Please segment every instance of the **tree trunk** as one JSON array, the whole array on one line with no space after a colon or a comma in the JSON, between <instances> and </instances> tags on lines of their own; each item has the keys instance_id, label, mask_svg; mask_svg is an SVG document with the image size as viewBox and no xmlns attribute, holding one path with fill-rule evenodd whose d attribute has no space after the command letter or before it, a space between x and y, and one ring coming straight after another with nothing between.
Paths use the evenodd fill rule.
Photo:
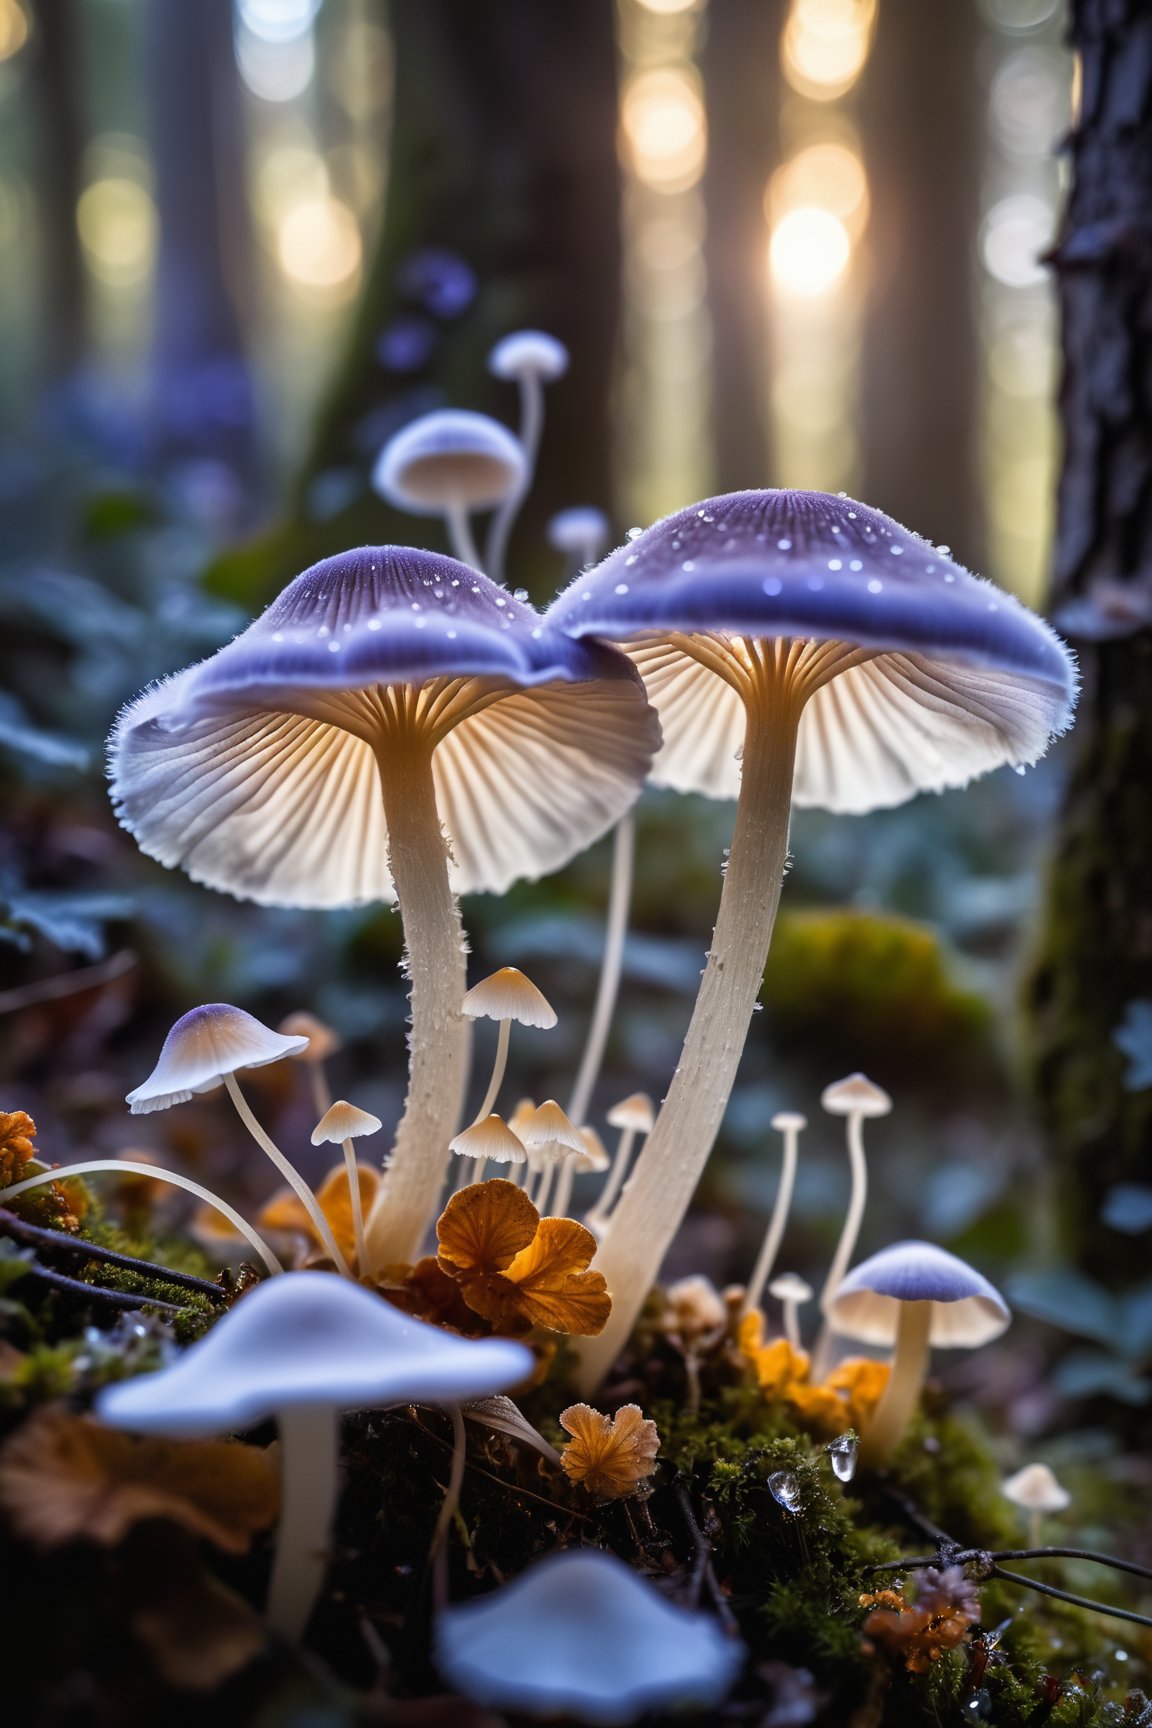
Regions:
<instances>
[{"instance_id":1,"label":"tree trunk","mask_svg":"<svg viewBox=\"0 0 1152 1728\"><path fill-rule=\"evenodd\" d=\"M1073 187L1055 260L1063 320L1064 368L1062 403L1065 455L1060 489L1054 577L1055 614L1076 630L1085 684L1071 745L1072 770L1059 820L1039 954L1026 991L1031 1066L1044 1128L1060 1172L1068 1250L1081 1268L1114 1283L1147 1273L1147 1239L1115 1233L1098 1222L1103 1196L1117 1181L1148 1180L1152 1138L1152 1090L1124 1090L1125 1060L1112 1038L1131 1000L1152 997L1152 535L1152 16L1140 0L1075 0L1071 35L1082 65L1082 111L1072 138Z\"/></svg>"},{"instance_id":2,"label":"tree trunk","mask_svg":"<svg viewBox=\"0 0 1152 1728\"><path fill-rule=\"evenodd\" d=\"M768 411L770 352L764 289L767 241L763 194L779 158L779 47L784 10L780 0L727 0L710 8L703 62L709 142L705 187L708 296L712 327L713 450L717 492L767 486L773 475Z\"/></svg>"},{"instance_id":3,"label":"tree trunk","mask_svg":"<svg viewBox=\"0 0 1152 1728\"><path fill-rule=\"evenodd\" d=\"M981 84L976 60L981 28L974 0L909 0L880 4L875 42L861 85L861 123L872 201L868 246L870 269L864 329L863 382L864 498L933 540L947 543L963 562L981 567L984 537L977 471L976 414L980 369L973 286L982 148Z\"/></svg>"}]
</instances>

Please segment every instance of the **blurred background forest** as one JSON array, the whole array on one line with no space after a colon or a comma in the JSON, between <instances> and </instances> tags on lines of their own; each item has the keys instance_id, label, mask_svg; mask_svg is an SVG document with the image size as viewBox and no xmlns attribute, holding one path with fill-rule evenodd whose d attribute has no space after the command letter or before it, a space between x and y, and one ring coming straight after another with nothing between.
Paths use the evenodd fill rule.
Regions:
<instances>
[{"instance_id":1,"label":"blurred background forest","mask_svg":"<svg viewBox=\"0 0 1152 1728\"><path fill-rule=\"evenodd\" d=\"M1077 70L1056 0L348 0L0 0L0 1107L31 1111L50 1160L151 1148L250 1200L263 1182L213 1098L138 1122L121 1101L150 1068L169 1023L198 1001L233 1000L270 1022L308 1007L340 1032L335 1089L394 1123L403 1098L405 1014L397 920L387 908L317 916L239 906L148 862L115 826L102 781L102 743L120 704L148 681L212 650L308 562L360 541L441 544L439 525L395 515L370 490L370 467L385 438L417 413L448 403L515 419L514 393L485 370L491 342L520 325L550 330L571 348L571 371L550 392L538 485L512 543L512 579L543 605L565 574L543 531L556 509L593 503L623 531L710 492L771 484L856 493L1045 610L1057 517L1061 336L1050 251L1061 231ZM1077 944L1101 943L1075 923L1084 883L1044 886L1074 756L1066 744L1036 770L863 819L799 813L781 922L727 1135L676 1269L745 1276L779 1169L772 1111L800 1107L811 1117L788 1261L811 1275L837 1233L848 1178L837 1132L817 1107L821 1085L859 1067L895 1094L897 1112L873 1135L875 1199L862 1246L922 1233L974 1259L1032 1314L1070 1330L1018 1328L1005 1351L1000 1396L1023 1434L1068 1416L1069 1447L1109 1449L1104 1427L1152 1395L1152 1290L1145 1277L1152 999L1146 922L1077 1021ZM641 808L639 875L620 1009L593 1117L638 1085L659 1097L676 1057L714 911L730 808L648 793ZM477 978L499 964L521 965L556 1004L560 1027L519 1041L513 1086L564 1099L594 994L609 874L606 844L553 880L465 904ZM289 1064L253 1075L252 1092L310 1176L320 1171L304 1077ZM1092 555L1060 560L1060 603L1093 641Z\"/></svg>"}]
</instances>

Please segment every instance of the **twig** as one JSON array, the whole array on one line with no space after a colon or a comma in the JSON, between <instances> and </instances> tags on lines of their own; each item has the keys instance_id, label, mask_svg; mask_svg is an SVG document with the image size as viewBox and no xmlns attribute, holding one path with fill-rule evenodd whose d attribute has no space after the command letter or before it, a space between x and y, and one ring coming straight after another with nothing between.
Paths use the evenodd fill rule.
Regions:
<instances>
[{"instance_id":1,"label":"twig","mask_svg":"<svg viewBox=\"0 0 1152 1728\"><path fill-rule=\"evenodd\" d=\"M64 1292L82 1297L87 1301L103 1302L122 1310L152 1308L176 1314L182 1311L179 1305L151 1297L118 1291L72 1278L35 1263L30 1263L13 1283L17 1283L26 1278L34 1278Z\"/></svg>"},{"instance_id":2,"label":"twig","mask_svg":"<svg viewBox=\"0 0 1152 1728\"><path fill-rule=\"evenodd\" d=\"M948 1559L952 1563L996 1563L1006 1560L1064 1558L1093 1562L1141 1577L1152 1579L1152 1569L1102 1552L1075 1548L1049 1547L990 1551L981 1549L961 1549L952 1544L947 1544ZM921 1556L870 1565L865 1571L901 1570L940 1564L941 1555Z\"/></svg>"},{"instance_id":3,"label":"twig","mask_svg":"<svg viewBox=\"0 0 1152 1728\"><path fill-rule=\"evenodd\" d=\"M98 963L40 980L0 993L0 1014L12 1013L36 1004L101 987L126 973L137 964L137 956L130 950L122 950Z\"/></svg>"},{"instance_id":4,"label":"twig","mask_svg":"<svg viewBox=\"0 0 1152 1728\"><path fill-rule=\"evenodd\" d=\"M218 1284L95 1244L83 1238L30 1224L0 1207L0 1230L17 1240L55 1252L104 1263L189 1290L218 1301L224 1301L227 1295Z\"/></svg>"},{"instance_id":5,"label":"twig","mask_svg":"<svg viewBox=\"0 0 1152 1728\"><path fill-rule=\"evenodd\" d=\"M1005 1581L1021 1585L1043 1595L1108 1616L1152 1628L1152 1618L1129 1610L1102 1603L1070 1593L994 1565L990 1575Z\"/></svg>"},{"instance_id":6,"label":"twig","mask_svg":"<svg viewBox=\"0 0 1152 1728\"><path fill-rule=\"evenodd\" d=\"M694 1564L689 1583L690 1599L694 1607L698 1604L702 1584L707 1583L713 1604L727 1632L734 1636L738 1630L737 1620L716 1576L712 1561L712 1546L696 1518L689 1494L687 1482L682 1478L675 1483L677 1497L695 1548Z\"/></svg>"}]
</instances>

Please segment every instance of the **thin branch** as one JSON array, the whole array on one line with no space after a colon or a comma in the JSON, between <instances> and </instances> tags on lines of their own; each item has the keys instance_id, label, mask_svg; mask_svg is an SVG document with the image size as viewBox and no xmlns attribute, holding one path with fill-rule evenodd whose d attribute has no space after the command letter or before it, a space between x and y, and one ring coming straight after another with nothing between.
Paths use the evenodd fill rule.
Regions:
<instances>
[{"instance_id":1,"label":"thin branch","mask_svg":"<svg viewBox=\"0 0 1152 1728\"><path fill-rule=\"evenodd\" d=\"M1147 1627L1152 1627L1152 1618L1126 1609L1120 1608L1067 1592L1016 1573L1010 1572L998 1566L993 1566L991 1576L1026 1587L1045 1596L1107 1616Z\"/></svg>"},{"instance_id":2,"label":"thin branch","mask_svg":"<svg viewBox=\"0 0 1152 1728\"><path fill-rule=\"evenodd\" d=\"M186 1289L218 1301L225 1301L226 1294L220 1285L198 1277L97 1245L83 1238L30 1224L4 1209L0 1209L0 1230L14 1239L50 1251L107 1264Z\"/></svg>"},{"instance_id":3,"label":"thin branch","mask_svg":"<svg viewBox=\"0 0 1152 1728\"><path fill-rule=\"evenodd\" d=\"M14 1283L19 1283L25 1278L34 1278L64 1292L98 1303L104 1303L121 1310L150 1308L176 1314L182 1311L179 1305L154 1298L110 1289L104 1286L90 1284L51 1270L36 1263L30 1263Z\"/></svg>"},{"instance_id":4,"label":"thin branch","mask_svg":"<svg viewBox=\"0 0 1152 1728\"><path fill-rule=\"evenodd\" d=\"M1065 1558L1092 1562L1144 1578L1152 1579L1152 1569L1099 1551L1060 1547L1048 1547L991 1551L982 1549L962 1549L953 1544L945 1544L947 1561L952 1564L981 1563L996 1563L1005 1560ZM894 1571L941 1564L942 1555L920 1556L870 1565L865 1571Z\"/></svg>"},{"instance_id":5,"label":"thin branch","mask_svg":"<svg viewBox=\"0 0 1152 1728\"><path fill-rule=\"evenodd\" d=\"M33 1005L102 987L131 970L137 963L137 955L127 948L96 964L55 975L0 993L0 1014L16 1012Z\"/></svg>"}]
</instances>

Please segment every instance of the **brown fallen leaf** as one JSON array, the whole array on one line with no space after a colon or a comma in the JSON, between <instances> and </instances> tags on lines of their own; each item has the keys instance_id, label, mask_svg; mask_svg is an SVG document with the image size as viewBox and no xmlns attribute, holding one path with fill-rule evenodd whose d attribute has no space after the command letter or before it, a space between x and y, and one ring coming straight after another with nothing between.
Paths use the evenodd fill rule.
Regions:
<instances>
[{"instance_id":1,"label":"brown fallen leaf","mask_svg":"<svg viewBox=\"0 0 1152 1728\"><path fill-rule=\"evenodd\" d=\"M521 1333L537 1325L562 1333L594 1335L603 1329L612 1307L603 1275L587 1269L598 1244L586 1227L568 1218L542 1218L521 1189L498 1178L462 1190L450 1200L437 1225L440 1268L458 1283L466 1304L501 1332Z\"/></svg>"},{"instance_id":2,"label":"brown fallen leaf","mask_svg":"<svg viewBox=\"0 0 1152 1728\"><path fill-rule=\"evenodd\" d=\"M582 1402L564 1409L558 1420L572 1438L562 1451L561 1464L568 1477L598 1499L609 1500L631 1495L655 1471L660 1439L655 1422L644 1417L639 1405L626 1405L611 1419Z\"/></svg>"}]
</instances>

